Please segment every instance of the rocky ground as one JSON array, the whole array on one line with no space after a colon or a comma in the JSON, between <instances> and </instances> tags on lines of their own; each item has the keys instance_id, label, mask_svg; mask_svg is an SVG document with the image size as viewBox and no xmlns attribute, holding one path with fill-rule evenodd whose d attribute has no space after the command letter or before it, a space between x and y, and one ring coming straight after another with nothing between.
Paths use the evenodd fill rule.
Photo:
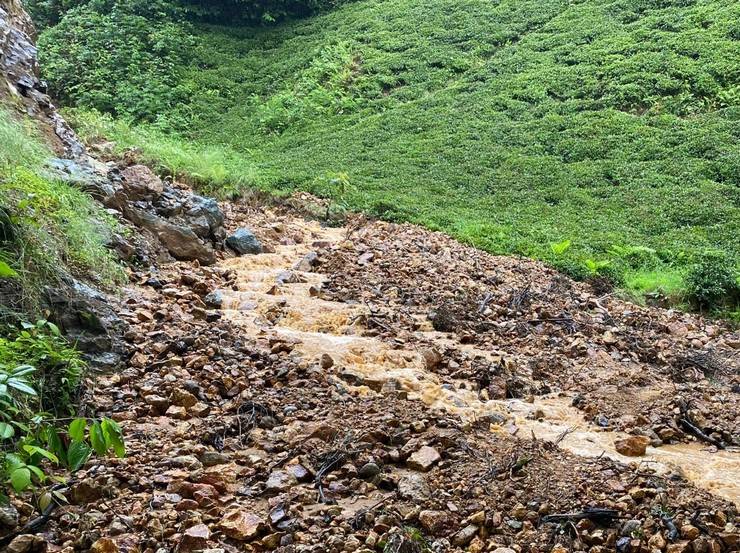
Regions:
<instances>
[{"instance_id":1,"label":"rocky ground","mask_svg":"<svg viewBox=\"0 0 740 553\"><path fill-rule=\"evenodd\" d=\"M305 219L306 212L320 212L312 198L300 197L280 206L224 205L228 248L208 248L205 260L174 261L157 246L131 272L131 285L119 300L130 353L124 368L95 378L86 394L90 413L112 416L124 426L128 457L90 461L69 488L71 505L58 508L37 536L15 538L8 551L179 552L208 551L354 552L495 551L499 553L588 551L707 553L739 550L740 534L736 525L740 465L733 447L738 444L738 334L700 317L624 303L608 291L573 282L535 262L490 256L423 229L352 219L338 229ZM143 181L155 197L138 199L168 225L178 222L162 212L159 184L129 171L129 184ZM23 522L33 517L31 502L15 501ZM205 225L202 245L221 233Z\"/></svg>"}]
</instances>

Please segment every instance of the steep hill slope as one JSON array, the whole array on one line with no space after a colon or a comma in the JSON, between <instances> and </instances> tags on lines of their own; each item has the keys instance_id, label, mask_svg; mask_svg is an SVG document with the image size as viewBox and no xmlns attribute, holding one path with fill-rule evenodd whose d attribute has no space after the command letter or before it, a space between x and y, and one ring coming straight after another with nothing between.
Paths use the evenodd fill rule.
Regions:
<instances>
[{"instance_id":1,"label":"steep hill slope","mask_svg":"<svg viewBox=\"0 0 740 553\"><path fill-rule=\"evenodd\" d=\"M176 69L176 98L155 113L158 129L180 132L186 139L223 148L212 163L225 165L211 171L182 167L219 181L221 189L260 184L274 190L308 189L389 219L415 221L447 232L493 252L520 253L550 260L574 274L584 273L583 260L613 259L614 272L665 273L678 272L692 256L708 248L724 250L736 259L739 249L738 134L740 6L731 0L677 1L600 0L593 2L537 1L363 0L322 15L265 29L199 27L192 56ZM613 247L651 247L658 252L625 264ZM66 93L71 101L95 107L91 97L92 76L82 76L87 96ZM574 245L564 255L554 255L549 244L568 239ZM52 30L42 44L42 53L65 36Z\"/></svg>"}]
</instances>

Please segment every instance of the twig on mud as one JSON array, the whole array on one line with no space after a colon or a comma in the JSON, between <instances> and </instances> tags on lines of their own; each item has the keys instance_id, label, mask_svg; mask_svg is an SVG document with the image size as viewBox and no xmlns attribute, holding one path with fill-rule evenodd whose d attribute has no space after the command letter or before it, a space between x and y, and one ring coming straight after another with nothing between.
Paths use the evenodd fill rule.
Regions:
<instances>
[{"instance_id":1,"label":"twig on mud","mask_svg":"<svg viewBox=\"0 0 740 553\"><path fill-rule=\"evenodd\" d=\"M257 426L261 418L268 416L275 418L274 412L269 408L261 404L251 401L247 401L238 406L236 419L237 423L237 434L240 442L244 444L244 433L248 434L251 430Z\"/></svg>"},{"instance_id":2,"label":"twig on mud","mask_svg":"<svg viewBox=\"0 0 740 553\"><path fill-rule=\"evenodd\" d=\"M575 431L575 427L569 427L564 430L557 438L554 442L554 445L557 446L570 434Z\"/></svg>"},{"instance_id":3,"label":"twig on mud","mask_svg":"<svg viewBox=\"0 0 740 553\"><path fill-rule=\"evenodd\" d=\"M571 513L553 514L544 516L541 520L542 523L555 523L572 522L587 519L602 525L610 525L614 520L622 518L619 511L611 509L593 508L588 508L582 511Z\"/></svg>"},{"instance_id":4,"label":"twig on mud","mask_svg":"<svg viewBox=\"0 0 740 553\"><path fill-rule=\"evenodd\" d=\"M323 478L335 469L342 464L356 452L349 449L348 445L354 441L354 436L351 432L346 435L337 448L321 454L317 458L320 467L316 474L314 482L315 487L318 491L318 501L321 503L328 503L323 488Z\"/></svg>"}]
</instances>

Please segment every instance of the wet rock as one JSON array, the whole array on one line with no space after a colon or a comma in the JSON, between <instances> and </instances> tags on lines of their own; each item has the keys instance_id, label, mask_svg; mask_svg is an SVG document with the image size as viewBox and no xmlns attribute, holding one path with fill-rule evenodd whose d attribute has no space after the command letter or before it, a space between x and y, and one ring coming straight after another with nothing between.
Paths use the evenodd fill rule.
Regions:
<instances>
[{"instance_id":1,"label":"wet rock","mask_svg":"<svg viewBox=\"0 0 740 553\"><path fill-rule=\"evenodd\" d=\"M304 256L294 267L295 270L303 272L311 272L318 264L318 254L315 252L310 252Z\"/></svg>"},{"instance_id":2,"label":"wet rock","mask_svg":"<svg viewBox=\"0 0 740 553\"><path fill-rule=\"evenodd\" d=\"M370 480L374 478L381 473L381 469L377 464L372 462L368 462L359 469L358 474L359 477L365 480Z\"/></svg>"},{"instance_id":3,"label":"wet rock","mask_svg":"<svg viewBox=\"0 0 740 553\"><path fill-rule=\"evenodd\" d=\"M107 296L84 283L70 279L65 286L47 288L45 292L47 307L52 313L51 319L58 325L69 341L75 344L78 349L84 352L86 358L94 368L103 370L119 366L128 352L128 347L122 338L129 327L118 314ZM104 366L97 365L96 360L104 362Z\"/></svg>"},{"instance_id":4,"label":"wet rock","mask_svg":"<svg viewBox=\"0 0 740 553\"><path fill-rule=\"evenodd\" d=\"M179 406L187 408L193 407L197 402L197 398L191 393L179 388L175 388L172 392L170 398L170 403Z\"/></svg>"},{"instance_id":5,"label":"wet rock","mask_svg":"<svg viewBox=\"0 0 740 553\"><path fill-rule=\"evenodd\" d=\"M224 213L220 208L216 200L194 194L190 194L185 197L182 207L182 212L178 215L178 219L191 228L196 235L203 239L222 240L225 233L223 229L224 219Z\"/></svg>"},{"instance_id":6,"label":"wet rock","mask_svg":"<svg viewBox=\"0 0 740 553\"><path fill-rule=\"evenodd\" d=\"M79 505L86 504L99 499L102 497L102 491L101 486L96 483L92 478L87 478L80 481L73 486L71 490L71 499L73 503Z\"/></svg>"},{"instance_id":7,"label":"wet rock","mask_svg":"<svg viewBox=\"0 0 740 553\"><path fill-rule=\"evenodd\" d=\"M432 535L438 535L449 526L450 520L448 513L442 511L424 510L419 513L419 522L426 531Z\"/></svg>"},{"instance_id":8,"label":"wet rock","mask_svg":"<svg viewBox=\"0 0 740 553\"><path fill-rule=\"evenodd\" d=\"M322 369L327 370L333 366L334 365L334 361L333 357L329 354L327 353L323 353L320 360L320 365Z\"/></svg>"},{"instance_id":9,"label":"wet rock","mask_svg":"<svg viewBox=\"0 0 740 553\"><path fill-rule=\"evenodd\" d=\"M468 525L455 534L452 538L452 543L459 547L463 547L470 543L477 534L479 529L478 526L470 524L472 525Z\"/></svg>"},{"instance_id":10,"label":"wet rock","mask_svg":"<svg viewBox=\"0 0 740 553\"><path fill-rule=\"evenodd\" d=\"M123 169L120 173L128 198L132 201L143 200L151 201L159 197L164 192L164 186L160 178L156 175L147 167L143 165L133 165Z\"/></svg>"},{"instance_id":11,"label":"wet rock","mask_svg":"<svg viewBox=\"0 0 740 553\"><path fill-rule=\"evenodd\" d=\"M424 446L412 454L407 461L407 466L412 469L424 472L431 470L432 466L442 458L439 453L435 448L428 446Z\"/></svg>"},{"instance_id":12,"label":"wet rock","mask_svg":"<svg viewBox=\"0 0 740 553\"><path fill-rule=\"evenodd\" d=\"M644 436L631 436L624 438L615 440L614 445L616 449L620 454L628 456L640 456L645 455L647 446L650 444L650 439Z\"/></svg>"},{"instance_id":13,"label":"wet rock","mask_svg":"<svg viewBox=\"0 0 740 553\"><path fill-rule=\"evenodd\" d=\"M0 526L9 529L13 529L17 527L19 523L19 514L17 509L10 503L5 504L0 504Z\"/></svg>"},{"instance_id":14,"label":"wet rock","mask_svg":"<svg viewBox=\"0 0 740 553\"><path fill-rule=\"evenodd\" d=\"M263 522L262 518L252 513L239 509L235 509L226 513L217 526L224 534L233 539L241 541L250 541L256 538L267 529L267 525Z\"/></svg>"},{"instance_id":15,"label":"wet rock","mask_svg":"<svg viewBox=\"0 0 740 553\"><path fill-rule=\"evenodd\" d=\"M8 553L45 553L48 547L46 540L39 536L24 534L16 537L12 540L5 551Z\"/></svg>"},{"instance_id":16,"label":"wet rock","mask_svg":"<svg viewBox=\"0 0 740 553\"><path fill-rule=\"evenodd\" d=\"M139 226L153 233L160 242L175 259L186 261L196 260L205 265L209 265L215 262L215 254L212 248L203 242L191 228L173 223L152 213L128 205L124 211L127 218Z\"/></svg>"},{"instance_id":17,"label":"wet rock","mask_svg":"<svg viewBox=\"0 0 740 553\"><path fill-rule=\"evenodd\" d=\"M224 299L223 294L220 290L216 290L205 296L204 301L208 307L216 309L221 309L223 305Z\"/></svg>"},{"instance_id":18,"label":"wet rock","mask_svg":"<svg viewBox=\"0 0 740 553\"><path fill-rule=\"evenodd\" d=\"M431 495L431 490L424 476L416 473L402 475L398 482L398 492L402 498L414 501L422 501L428 499Z\"/></svg>"},{"instance_id":19,"label":"wet rock","mask_svg":"<svg viewBox=\"0 0 740 553\"><path fill-rule=\"evenodd\" d=\"M240 255L251 254L257 254L262 253L263 249L261 242L257 238L252 231L246 228L240 228L226 239L226 245Z\"/></svg>"},{"instance_id":20,"label":"wet rock","mask_svg":"<svg viewBox=\"0 0 740 553\"><path fill-rule=\"evenodd\" d=\"M203 550L210 538L210 530L207 525L201 523L186 529L180 542L177 548L177 553L192 553L198 550Z\"/></svg>"},{"instance_id":21,"label":"wet rock","mask_svg":"<svg viewBox=\"0 0 740 553\"><path fill-rule=\"evenodd\" d=\"M101 538L94 542L89 549L89 553L118 553L119 549L118 545L110 538Z\"/></svg>"},{"instance_id":22,"label":"wet rock","mask_svg":"<svg viewBox=\"0 0 740 553\"><path fill-rule=\"evenodd\" d=\"M266 491L276 493L287 491L289 489L297 483L296 477L292 474L286 471L273 471L268 478L265 484Z\"/></svg>"}]
</instances>

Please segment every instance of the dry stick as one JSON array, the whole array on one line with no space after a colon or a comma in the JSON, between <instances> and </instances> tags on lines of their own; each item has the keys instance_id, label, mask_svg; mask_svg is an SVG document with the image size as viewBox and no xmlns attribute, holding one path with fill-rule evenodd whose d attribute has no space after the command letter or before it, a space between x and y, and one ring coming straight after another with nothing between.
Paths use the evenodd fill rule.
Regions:
<instances>
[{"instance_id":1,"label":"dry stick","mask_svg":"<svg viewBox=\"0 0 740 553\"><path fill-rule=\"evenodd\" d=\"M0 539L0 547L4 547L11 543L17 536L25 534L34 533L42 528L50 520L52 513L61 505L53 499L48 506L42 510L41 515L31 520L22 527L14 532ZM70 487L76 481L72 480L66 483L53 486L50 491L56 491Z\"/></svg>"}]
</instances>

